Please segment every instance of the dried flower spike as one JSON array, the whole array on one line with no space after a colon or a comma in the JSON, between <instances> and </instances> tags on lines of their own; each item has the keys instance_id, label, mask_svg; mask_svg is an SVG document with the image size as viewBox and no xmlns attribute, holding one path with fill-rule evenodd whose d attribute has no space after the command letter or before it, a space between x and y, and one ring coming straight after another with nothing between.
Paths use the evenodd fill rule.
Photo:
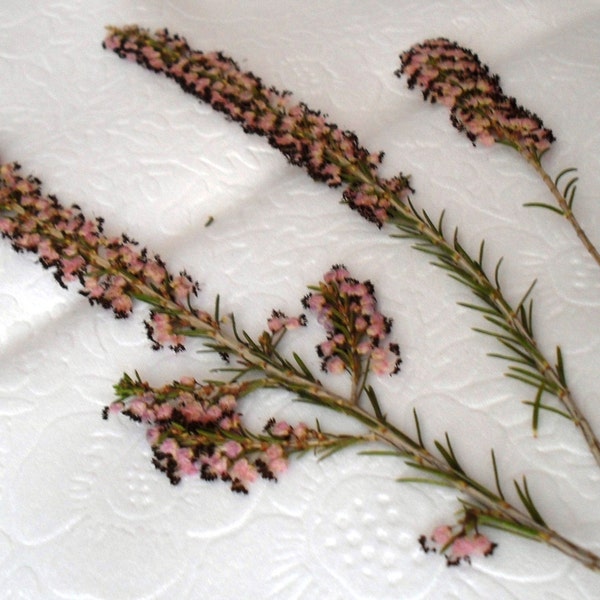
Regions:
<instances>
[{"instance_id":1,"label":"dried flower spike","mask_svg":"<svg viewBox=\"0 0 600 600\"><path fill-rule=\"evenodd\" d=\"M18 164L0 165L0 234L10 239L15 250L36 253L43 268L54 269L54 277L61 286L66 287L68 283L78 281L81 286L80 292L89 302L112 310L117 318L126 318L132 313L134 299L142 299L156 306L156 298L162 298L162 307L153 309L146 324L148 333L156 348L166 345L176 350L183 350L184 337L177 330L185 325L177 316L180 311L193 314L198 324L211 328L214 324L209 313L191 308L192 298L198 295L199 285L184 271L176 275L169 273L166 265L158 255L152 256L127 236L109 237L103 233L103 219L87 220L78 206L63 207L54 196L42 196L39 180L20 176Z\"/></svg>"},{"instance_id":2,"label":"dried flower spike","mask_svg":"<svg viewBox=\"0 0 600 600\"><path fill-rule=\"evenodd\" d=\"M344 184L350 186L346 197L347 204L380 227L394 211L388 193L383 191L386 185L392 186L398 198L406 199L411 189L407 178L400 175L388 181L378 180L377 171L384 153L372 153L360 145L356 135L326 120L326 116L302 103L294 103L289 92L265 86L261 79L251 72L245 72L230 58L219 52L206 53L191 49L185 39L161 29L153 34L136 26L121 28L109 27L103 46L125 59L135 62L155 72L161 72L178 83L184 91L208 103L216 110L242 125L245 132L264 136L273 147L281 151L291 164L303 167L313 179L334 187Z\"/></svg>"},{"instance_id":3,"label":"dried flower spike","mask_svg":"<svg viewBox=\"0 0 600 600\"><path fill-rule=\"evenodd\" d=\"M137 249L125 236L120 236L115 252L107 259L104 235L98 232L89 243L85 241L87 220L82 215L73 221L73 213L61 214L63 209L56 199L48 204L39 191L40 182L36 179L19 177L15 164L0 167L0 220L3 236L12 240L15 250L44 251L43 266L54 266L62 286L72 258L81 256L75 263L79 277L107 275L123 277L125 283L117 287L131 291L131 297L151 305L156 312L173 318L186 329L166 333L204 338L205 347L216 353L230 355L237 361L236 376L233 382L201 382L189 377L159 388L153 388L139 378L124 377L116 386L117 400L102 412L106 419L111 412L120 412L148 427L148 439L154 452L154 463L175 485L184 475L196 475L208 480L220 479L229 483L234 491L247 492L250 484L259 477L274 479L286 469L288 456L308 450L324 452L326 456L357 443L379 442L387 448L383 454L403 460L426 476L402 480L453 487L461 497L461 502L471 517L470 524L483 523L548 544L596 571L600 571L600 557L568 540L548 527L536 509L524 477L522 484L514 482L523 508L514 507L502 495L496 463L492 455L497 492L474 479L461 465L446 434L445 444L435 441L432 450L428 449L421 434L422 429L415 412L416 438L388 421L372 388L366 385L366 374L349 398L328 390L312 374L297 354L290 361L275 351L276 340L287 330L280 328L277 333L262 332L270 338L271 346L255 342L244 332L240 335L231 316L231 331L222 331L217 301L214 318L191 307L191 289L196 289L184 275L187 306L182 305L173 291L172 278L159 258L148 270L145 251L128 266L122 264L122 248ZM241 397L261 388L279 388L293 393L296 398L345 415L363 426L365 433L361 435L336 435L324 433L320 426L312 429L301 423L295 426L271 418L261 433L248 432L237 406ZM342 266L335 266L317 289L326 301L329 293L335 301L343 295L339 289L347 283L350 287L345 293L363 300L369 316L376 314L370 285L357 283ZM378 316L372 339L389 330L390 321ZM472 545L454 548L454 558L464 559L476 552ZM370 404L367 410L358 404L360 391L366 391ZM324 314L324 324L336 327L337 314ZM276 317L295 327L284 315L276 312ZM70 225L68 235L62 226L66 216ZM114 309L111 303L99 302L99 306Z\"/></svg>"},{"instance_id":4,"label":"dried flower spike","mask_svg":"<svg viewBox=\"0 0 600 600\"><path fill-rule=\"evenodd\" d=\"M488 66L482 64L476 54L444 38L429 39L413 47L401 55L401 68L395 73L399 76L406 75L409 88L417 87L422 91L424 99L442 104L450 109L451 121L458 131L464 132L470 140L488 146L498 142L509 144L522 151L526 150L538 157L547 150L555 139L551 130L544 127L541 118L516 103L515 99L504 94L497 75L490 75Z\"/></svg>"},{"instance_id":5,"label":"dried flower spike","mask_svg":"<svg viewBox=\"0 0 600 600\"><path fill-rule=\"evenodd\" d=\"M257 388L253 382L223 383L200 383L190 376L156 389L139 378L125 375L115 387L117 399L103 410L105 419L109 414L120 413L147 426L147 438L153 452L153 465L166 475L172 484L178 484L184 476L197 476L206 481L221 480L230 484L232 491L248 493L248 486L259 477L275 481L287 468L290 455L314 449L325 449L340 442L340 436L329 436L302 423L293 426L284 421L270 420L260 434L251 433L243 423L243 417L238 408L239 399Z\"/></svg>"},{"instance_id":6,"label":"dried flower spike","mask_svg":"<svg viewBox=\"0 0 600 600\"><path fill-rule=\"evenodd\" d=\"M327 339L316 347L318 354L322 359L322 370L331 373L340 373L345 371L360 379L366 366L377 375L394 374L399 371L401 361L398 344L384 342L392 328L392 321L377 311L377 302L374 288L370 281L361 282L351 277L344 265L334 265L319 285L311 289L315 290L303 298L303 306L316 314L319 322L327 331Z\"/></svg>"}]
</instances>

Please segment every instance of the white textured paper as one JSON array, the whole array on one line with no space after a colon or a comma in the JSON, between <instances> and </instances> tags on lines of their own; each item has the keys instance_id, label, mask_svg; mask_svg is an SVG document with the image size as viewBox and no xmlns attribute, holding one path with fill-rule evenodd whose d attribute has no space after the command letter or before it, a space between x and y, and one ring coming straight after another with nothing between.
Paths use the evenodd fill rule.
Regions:
<instances>
[{"instance_id":1,"label":"white textured paper","mask_svg":"<svg viewBox=\"0 0 600 600\"><path fill-rule=\"evenodd\" d=\"M596 1L329 1L279 2L63 0L4 0L0 5L0 161L19 161L65 204L78 203L88 216L104 216L109 233L126 232L165 258L174 270L185 268L202 283L202 300L209 311L216 294L248 332L259 332L273 307L296 314L306 288L334 263L345 263L358 279L371 278L403 352L402 374L377 384L386 412L410 432L416 407L428 441L450 434L461 461L488 485L494 485L489 452L494 447L508 497L517 502L510 479L527 475L531 492L548 523L569 538L600 553L600 473L575 427L559 417L543 413L539 439L531 437L530 390L502 376L503 364L485 354L498 348L470 328L482 325L477 315L456 304L472 297L402 240L392 239L339 204L340 192L315 183L259 137L249 135L166 80L101 49L105 25L135 24L184 34L194 49L220 50L279 89L286 89L345 129L352 129L370 151L385 151L384 174L411 173L416 203L435 217L446 208L448 231L458 225L464 244L474 252L485 237L491 265L503 255L503 290L515 304L534 278L536 335L548 357L561 344L570 385L593 425L599 431L600 271L580 246L567 223L549 212L523 208L524 201L551 201L547 190L516 154L504 148L476 149L450 126L446 110L426 104L394 76L400 52L428 37L446 36L472 49L501 77L505 91L542 117L558 138L545 163L553 174L576 165L580 176L576 212L591 238L600 244L598 155L600 150L600 4ZM143 331L144 310L125 322L90 306L79 294L61 289L32 257L14 253L5 239L0 244L0 598L45 599L395 599L597 599L600 577L550 548L498 533L495 556L450 570L439 557L422 553L416 538L452 518L458 504L449 491L394 482L411 471L394 459L343 452L321 463L309 456L295 463L277 484L259 481L248 496L233 495L224 484L187 480L175 488L152 467L142 428L124 419L101 420L100 413L121 373L137 371L156 385L184 375L206 376L218 362L190 347L184 355L152 351ZM258 424L270 416L310 419L310 410L273 391L246 400L242 411ZM298 333L297 348L310 359L318 331ZM320 423L340 431L347 427L342 418L320 411Z\"/></svg>"}]
</instances>

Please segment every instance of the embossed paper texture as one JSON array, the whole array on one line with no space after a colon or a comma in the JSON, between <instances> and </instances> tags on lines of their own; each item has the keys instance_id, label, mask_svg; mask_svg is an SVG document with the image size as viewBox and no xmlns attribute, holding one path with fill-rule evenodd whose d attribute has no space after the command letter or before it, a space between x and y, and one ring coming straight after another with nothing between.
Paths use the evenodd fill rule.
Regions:
<instances>
[{"instance_id":1,"label":"embossed paper texture","mask_svg":"<svg viewBox=\"0 0 600 600\"><path fill-rule=\"evenodd\" d=\"M101 49L105 25L133 23L183 34L193 48L222 51L278 89L286 89L344 129L351 129L369 151L385 151L384 174L411 173L415 202L435 217L445 208L448 228L458 227L464 245L475 252L483 237L492 260L503 259L504 292L516 303L534 279L537 338L550 355L561 344L571 385L595 428L600 428L597 385L600 350L600 274L562 218L522 204L547 200L547 190L517 154L501 147L476 149L450 126L446 109L427 104L394 75L399 53L427 37L444 36L472 49L501 76L504 90L541 116L558 139L545 160L551 173L575 165L580 175L576 212L593 241L600 242L598 154L600 147L600 5L596 2L337 2L55 1L3 0L0 11L0 159L19 162L65 204L77 203L90 217L104 216L108 233L125 232L167 260L174 270L187 269L202 285L200 301L212 308L215 296L252 335L259 333L273 308L297 315L306 288L334 263L345 263L357 278L374 282L382 311L392 317L403 360L401 374L375 383L388 416L409 429L417 407L427 440L440 439L448 432L463 463L491 485L490 449L494 448L512 500L511 479L525 475L548 522L565 536L600 552L600 476L580 434L565 419L543 412L537 439L531 435L531 390L503 376L503 363L485 355L498 350L492 341L472 331L481 317L456 303L470 301L468 293L404 241L391 238L340 204L341 192L313 182L259 137L249 135L166 80ZM78 293L62 289L31 255L15 254L3 239L0 256L0 597L42 599L313 599L596 599L600 577L552 549L498 532L495 555L454 569L419 548L417 538L451 519L458 505L451 491L394 481L411 473L400 460L345 451L323 461L309 456L294 462L278 482L260 481L245 495L231 493L226 485L189 479L174 487L152 466L143 428L123 418L100 419L121 373L135 371L156 385L186 375L204 376L222 363L191 343L185 353L154 352L144 333L142 310L126 321L91 307ZM287 393L271 391L246 399L241 412L259 425L269 417L314 420L341 431L349 427L342 417L292 402ZM310 328L298 334L295 349L319 364L313 349L320 332Z\"/></svg>"}]
</instances>

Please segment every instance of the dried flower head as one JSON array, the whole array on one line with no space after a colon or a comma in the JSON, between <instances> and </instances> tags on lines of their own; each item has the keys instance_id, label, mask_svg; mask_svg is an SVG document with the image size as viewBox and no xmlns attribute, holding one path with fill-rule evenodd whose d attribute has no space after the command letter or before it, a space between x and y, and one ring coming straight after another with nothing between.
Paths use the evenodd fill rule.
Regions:
<instances>
[{"instance_id":1,"label":"dried flower head","mask_svg":"<svg viewBox=\"0 0 600 600\"><path fill-rule=\"evenodd\" d=\"M398 373L400 366L400 354L398 345L394 343L384 343L392 328L392 320L377 311L377 302L374 288L370 281L361 282L351 277L347 269L342 265L334 265L330 271L326 273L318 286L312 287L313 291L302 299L303 306L316 314L319 322L327 332L327 339L317 346L317 352L322 360L322 370L331 373L341 373L345 371L354 374L361 374L365 364L377 375Z\"/></svg>"},{"instance_id":2,"label":"dried flower head","mask_svg":"<svg viewBox=\"0 0 600 600\"><path fill-rule=\"evenodd\" d=\"M522 152L528 152L538 157L548 148L555 139L550 129L545 128L540 118L518 104L515 98L506 96L501 88L499 76L490 74L488 66L482 64L475 53L444 38L429 39L414 46L401 55L401 68L395 72L398 76L406 75L409 89L416 87L422 91L424 99L434 103L438 102L450 109L452 125L465 134L470 140L488 146L496 142L507 143Z\"/></svg>"},{"instance_id":3,"label":"dried flower head","mask_svg":"<svg viewBox=\"0 0 600 600\"><path fill-rule=\"evenodd\" d=\"M155 389L139 378L134 379L126 375L115 387L118 399L103 410L105 419L112 413L120 413L147 426L147 437L153 452L153 465L165 474L173 485L179 483L183 476L194 475L208 481L221 480L229 483L233 491L247 493L249 485L259 477L274 480L287 469L288 459L291 453L305 451L313 444L325 438L323 434L301 423L295 427L284 421L269 420L262 435L251 434L244 426L242 414L238 410L238 399L253 388L251 382L231 383L201 383L189 377Z\"/></svg>"},{"instance_id":4,"label":"dried flower head","mask_svg":"<svg viewBox=\"0 0 600 600\"><path fill-rule=\"evenodd\" d=\"M472 557L481 556L490 556L496 548L497 544L490 541L488 537L480 533L475 528L468 532L462 525L457 528L454 528L448 525L443 525L435 528L431 535L427 537L423 534L419 539L419 543L425 552L438 552L445 556L448 566L458 566L462 561L470 563Z\"/></svg>"}]
</instances>

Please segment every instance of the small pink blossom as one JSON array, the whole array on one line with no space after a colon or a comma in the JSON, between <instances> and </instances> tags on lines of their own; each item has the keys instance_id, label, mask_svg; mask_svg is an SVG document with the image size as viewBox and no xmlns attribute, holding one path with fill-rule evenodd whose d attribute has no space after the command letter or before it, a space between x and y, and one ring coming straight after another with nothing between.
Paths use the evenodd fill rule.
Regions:
<instances>
[{"instance_id":1,"label":"small pink blossom","mask_svg":"<svg viewBox=\"0 0 600 600\"><path fill-rule=\"evenodd\" d=\"M219 399L219 406L223 412L229 412L234 411L237 407L237 401L236 397L232 394L226 394Z\"/></svg>"},{"instance_id":2,"label":"small pink blossom","mask_svg":"<svg viewBox=\"0 0 600 600\"><path fill-rule=\"evenodd\" d=\"M269 428L269 432L275 437L286 437L290 435L292 428L286 421L278 421Z\"/></svg>"},{"instance_id":3,"label":"small pink blossom","mask_svg":"<svg viewBox=\"0 0 600 600\"><path fill-rule=\"evenodd\" d=\"M243 485L254 482L257 478L258 474L256 469L253 465L249 463L247 459L243 458L234 462L233 466L229 469L229 473L233 480L238 480Z\"/></svg>"},{"instance_id":4,"label":"small pink blossom","mask_svg":"<svg viewBox=\"0 0 600 600\"><path fill-rule=\"evenodd\" d=\"M241 454L243 450L243 446L238 442L233 440L229 440L222 445L221 448L225 455L230 459L235 459Z\"/></svg>"},{"instance_id":5,"label":"small pink blossom","mask_svg":"<svg viewBox=\"0 0 600 600\"><path fill-rule=\"evenodd\" d=\"M345 364L341 358L337 356L334 356L325 362L324 366L327 372L333 374L340 374L344 372L346 368Z\"/></svg>"},{"instance_id":6,"label":"small pink blossom","mask_svg":"<svg viewBox=\"0 0 600 600\"><path fill-rule=\"evenodd\" d=\"M435 528L431 536L432 541L440 547L444 547L449 543L452 538L453 534L451 526L446 525L442 525Z\"/></svg>"}]
</instances>

